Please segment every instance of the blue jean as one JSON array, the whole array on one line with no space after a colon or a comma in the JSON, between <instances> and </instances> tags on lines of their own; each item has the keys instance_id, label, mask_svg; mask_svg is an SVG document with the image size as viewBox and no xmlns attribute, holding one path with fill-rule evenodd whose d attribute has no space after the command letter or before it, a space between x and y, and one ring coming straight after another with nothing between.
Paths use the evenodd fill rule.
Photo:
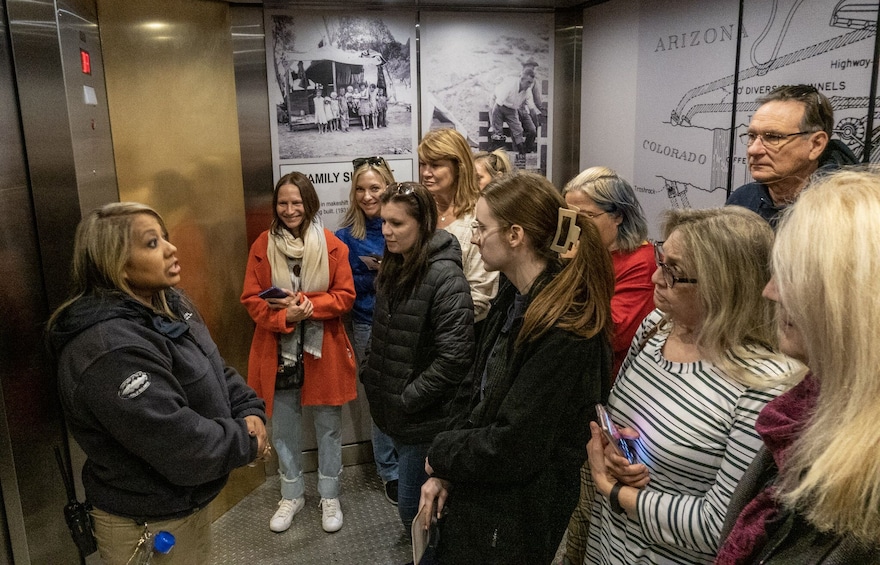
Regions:
<instances>
[{"instance_id":1,"label":"blue jean","mask_svg":"<svg viewBox=\"0 0 880 565\"><path fill-rule=\"evenodd\" d=\"M378 474L383 483L398 479L398 457L392 439L382 431L373 422L372 427L372 446L374 458ZM366 351L371 335L371 324L352 321L352 340L359 366L365 362Z\"/></svg>"},{"instance_id":2,"label":"blue jean","mask_svg":"<svg viewBox=\"0 0 880 565\"><path fill-rule=\"evenodd\" d=\"M397 451L399 460L398 511L404 528L409 531L412 522L418 512L421 488L428 478L425 468L425 462L431 443L415 444L406 444L394 440L394 445Z\"/></svg>"},{"instance_id":3,"label":"blue jean","mask_svg":"<svg viewBox=\"0 0 880 565\"><path fill-rule=\"evenodd\" d=\"M292 499L303 497L305 488L302 476L302 407L300 401L300 389L292 390L276 390L272 420L272 441L279 459L279 472L281 476L281 498ZM322 498L337 498L339 494L339 476L342 470L341 453L341 406L322 406L310 406L314 414L314 423L318 446L318 478L317 491Z\"/></svg>"}]
</instances>

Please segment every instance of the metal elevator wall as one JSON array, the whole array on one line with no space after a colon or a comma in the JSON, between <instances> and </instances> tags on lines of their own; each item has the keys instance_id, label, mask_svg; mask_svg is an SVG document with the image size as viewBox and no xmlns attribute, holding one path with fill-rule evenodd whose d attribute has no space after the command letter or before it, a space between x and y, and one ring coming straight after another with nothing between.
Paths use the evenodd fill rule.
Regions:
<instances>
[{"instance_id":1,"label":"metal elevator wall","mask_svg":"<svg viewBox=\"0 0 880 565\"><path fill-rule=\"evenodd\" d=\"M83 210L92 208L96 203L116 199L116 188L94 4L88 0L62 0L56 1L6 0L2 61L2 122L4 130L0 190L0 232L2 331L0 374L2 401L0 412L0 485L2 489L8 542L4 556L16 563L77 563L77 555L61 515L66 499L52 449L57 446L66 451L67 443L54 383L42 343L43 325L51 310L66 297L73 233ZM92 54L92 74L82 73L81 50Z\"/></svg>"}]
</instances>

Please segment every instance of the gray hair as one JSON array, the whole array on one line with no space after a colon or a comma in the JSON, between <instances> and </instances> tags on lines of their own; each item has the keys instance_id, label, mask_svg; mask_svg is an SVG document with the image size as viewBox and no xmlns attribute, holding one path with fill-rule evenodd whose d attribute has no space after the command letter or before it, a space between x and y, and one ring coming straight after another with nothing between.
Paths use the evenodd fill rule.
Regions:
<instances>
[{"instance_id":1,"label":"gray hair","mask_svg":"<svg viewBox=\"0 0 880 565\"><path fill-rule=\"evenodd\" d=\"M595 202L598 207L609 214L620 217L622 221L618 228L616 243L619 249L626 252L632 252L646 240L648 231L644 212L631 185L611 169L603 166L596 166L584 170L566 184L562 192L563 196L569 192L580 191Z\"/></svg>"}]
</instances>

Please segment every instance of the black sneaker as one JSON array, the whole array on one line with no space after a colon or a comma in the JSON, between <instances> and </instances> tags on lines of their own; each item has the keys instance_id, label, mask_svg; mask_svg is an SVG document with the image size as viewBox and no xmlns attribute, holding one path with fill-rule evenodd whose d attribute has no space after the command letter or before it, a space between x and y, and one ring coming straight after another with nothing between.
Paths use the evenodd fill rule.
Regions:
<instances>
[{"instance_id":1,"label":"black sneaker","mask_svg":"<svg viewBox=\"0 0 880 565\"><path fill-rule=\"evenodd\" d=\"M393 505L396 506L398 505L398 480L392 480L384 483L384 491L386 499Z\"/></svg>"}]
</instances>

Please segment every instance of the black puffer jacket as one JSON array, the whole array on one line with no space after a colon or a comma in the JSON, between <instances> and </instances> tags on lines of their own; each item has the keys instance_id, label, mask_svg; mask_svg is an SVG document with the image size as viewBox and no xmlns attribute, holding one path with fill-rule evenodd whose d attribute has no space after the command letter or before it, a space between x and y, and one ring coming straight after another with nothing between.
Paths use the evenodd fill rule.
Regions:
<instances>
[{"instance_id":1,"label":"black puffer jacket","mask_svg":"<svg viewBox=\"0 0 880 565\"><path fill-rule=\"evenodd\" d=\"M368 399L373 420L381 430L396 440L408 444L428 443L447 426L450 404L460 383L470 368L474 358L473 307L469 285L463 273L460 247L454 237L444 230L437 230L430 243L428 272L410 297L392 306L384 293L378 292L374 313L370 350L361 377Z\"/></svg>"}]
</instances>

